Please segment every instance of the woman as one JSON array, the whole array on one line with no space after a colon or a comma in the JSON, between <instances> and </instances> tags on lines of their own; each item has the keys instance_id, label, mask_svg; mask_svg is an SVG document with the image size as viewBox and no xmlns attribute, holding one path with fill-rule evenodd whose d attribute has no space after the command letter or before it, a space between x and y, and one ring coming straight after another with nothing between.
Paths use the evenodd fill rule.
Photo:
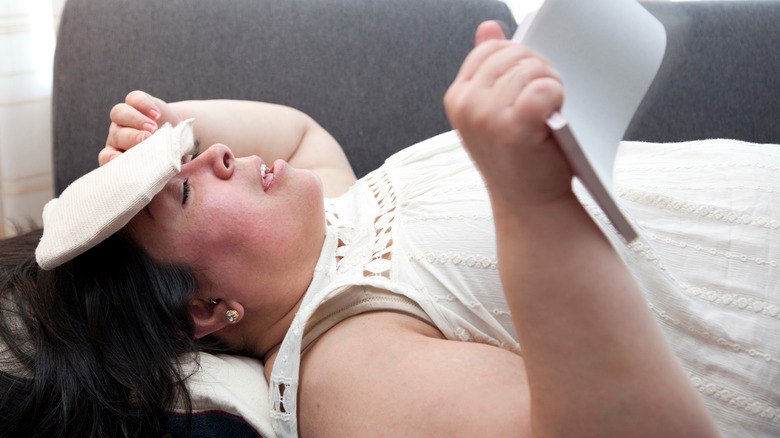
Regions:
<instances>
[{"instance_id":1,"label":"woman","mask_svg":"<svg viewBox=\"0 0 780 438\"><path fill-rule=\"evenodd\" d=\"M547 116L562 105L562 87L555 71L542 57L503 40L497 23L485 23L477 31L477 46L464 62L445 98L445 108L458 133L415 147L389 160L388 165L358 184L338 144L310 119L290 109L254 103L201 102L166 103L138 91L114 108L108 142L99 159L102 165L145 138L162 123L196 117L196 133L202 144L217 143L181 167L182 171L118 235L49 274L27 269L4 280L2 288L21 295L20 285L55 277L57 283L48 290L68 289L68 318L85 320L97 368L119 384L106 394L141 395L143 422L155 418L183 377L167 367L152 372L164 390L156 393L117 375L108 348L122 349L103 340L92 305L115 281L132 281L132 290L117 292L116 301L127 302L123 294L135 296L133 305L155 315L131 315L139 321L155 320L162 326L149 330L166 332L164 347L141 347L171 358L199 346L192 339L214 339L232 351L263 358L273 395L275 428L280 435L577 435L713 436L718 435L698 395L677 363L629 271L572 192L569 168L544 124ZM454 187L461 178L468 187L457 193L467 197L464 209L472 215L454 240L452 234L436 235L453 217L437 218L436 205L423 186L426 178L444 178L437 191ZM89 272L89 261L108 271L94 274L97 286L67 283L69 270ZM126 424L130 402L119 402L112 413ZM39 319L57 318L50 305L28 306L43 314ZM481 184L467 155L456 145L461 138L484 179ZM341 299L362 309L354 314L341 312ZM444 225L415 227L413 222L441 219ZM442 173L430 177L429 172L449 161ZM473 258L456 258L465 245ZM94 414L93 431L105 432ZM70 419L70 406L55 410ZM156 297L164 289L171 297Z\"/></svg>"}]
</instances>

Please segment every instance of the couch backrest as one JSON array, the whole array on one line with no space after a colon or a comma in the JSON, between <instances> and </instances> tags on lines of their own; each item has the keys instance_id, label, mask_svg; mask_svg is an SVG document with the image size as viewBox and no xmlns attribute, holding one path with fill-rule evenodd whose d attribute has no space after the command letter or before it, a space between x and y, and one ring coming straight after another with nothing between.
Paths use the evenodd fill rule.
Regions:
<instances>
[{"instance_id":1,"label":"couch backrest","mask_svg":"<svg viewBox=\"0 0 780 438\"><path fill-rule=\"evenodd\" d=\"M445 91L472 45L474 32L481 20L500 19L514 28L514 21L504 2L493 0L68 0L62 15L55 58L53 104L55 190L58 194L71 182L97 165L97 153L104 145L109 124L108 111L134 89L142 89L167 100L226 98L258 100L291 105L311 115L342 144L359 176L379 166L388 155L404 147L450 129L441 103Z\"/></svg>"},{"instance_id":2,"label":"couch backrest","mask_svg":"<svg viewBox=\"0 0 780 438\"><path fill-rule=\"evenodd\" d=\"M440 100L473 42L474 28L484 19L501 19L514 28L514 20L505 5L499 0L102 0L68 0L62 17L55 60L53 120L55 188L59 194L72 180L92 169L107 134L109 109L133 89L143 89L168 100L220 98L254 99L290 105L309 113L336 137L346 151L359 177L377 166L391 153L449 128ZM780 50L780 1L646 2L642 3L665 24L668 36L667 54L657 77L627 131L625 139L662 142L721 137L780 144Z\"/></svg>"},{"instance_id":3,"label":"couch backrest","mask_svg":"<svg viewBox=\"0 0 780 438\"><path fill-rule=\"evenodd\" d=\"M694 140L709 138L729 138L762 143L780 143L780 26L780 1L737 1L675 2L656 1L644 2L645 7L665 24L668 39L666 56L657 76L627 131L625 139L659 142Z\"/></svg>"}]
</instances>

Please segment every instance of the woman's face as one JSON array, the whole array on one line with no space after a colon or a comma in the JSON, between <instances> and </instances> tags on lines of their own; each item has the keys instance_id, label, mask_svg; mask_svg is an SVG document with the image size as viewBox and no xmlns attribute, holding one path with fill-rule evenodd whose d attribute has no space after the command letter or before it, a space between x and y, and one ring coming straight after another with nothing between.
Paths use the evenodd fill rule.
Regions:
<instances>
[{"instance_id":1,"label":"woman's face","mask_svg":"<svg viewBox=\"0 0 780 438\"><path fill-rule=\"evenodd\" d=\"M318 177L312 171L296 169L281 160L268 164L265 180L261 178L262 160L256 156L236 159L226 146L217 143L193 160L182 165L182 170L130 223L128 229L136 241L157 260L185 265L194 271L199 283L199 296L240 299L248 307L286 306L293 298L296 302L309 285L323 241L325 225L322 186Z\"/></svg>"}]
</instances>

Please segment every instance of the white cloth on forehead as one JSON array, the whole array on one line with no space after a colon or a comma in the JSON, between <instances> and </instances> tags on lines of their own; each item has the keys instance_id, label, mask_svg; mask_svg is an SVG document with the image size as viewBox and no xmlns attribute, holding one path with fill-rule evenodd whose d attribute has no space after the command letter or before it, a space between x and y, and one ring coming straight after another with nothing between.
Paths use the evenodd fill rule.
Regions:
<instances>
[{"instance_id":1,"label":"white cloth on forehead","mask_svg":"<svg viewBox=\"0 0 780 438\"><path fill-rule=\"evenodd\" d=\"M167 123L146 140L102 166L77 179L63 191L59 198L53 199L46 204L43 211L43 234L36 251L36 261L45 270L53 269L90 249L123 227L160 192L167 182L181 170L181 156L191 153L194 147L192 118L173 127Z\"/></svg>"}]
</instances>

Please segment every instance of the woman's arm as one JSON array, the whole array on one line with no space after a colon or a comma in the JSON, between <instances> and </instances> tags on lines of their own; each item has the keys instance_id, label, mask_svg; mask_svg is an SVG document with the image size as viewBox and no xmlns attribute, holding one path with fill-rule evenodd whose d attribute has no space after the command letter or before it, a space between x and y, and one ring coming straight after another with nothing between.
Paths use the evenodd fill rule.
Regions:
<instances>
[{"instance_id":1,"label":"woman's arm","mask_svg":"<svg viewBox=\"0 0 780 438\"><path fill-rule=\"evenodd\" d=\"M386 436L392 437L530 437L528 385L521 357L509 351L486 344L448 340L435 328L412 317L392 312L368 312L342 321L319 338L302 358L298 408L299 430L302 437Z\"/></svg>"},{"instance_id":2,"label":"woman's arm","mask_svg":"<svg viewBox=\"0 0 780 438\"><path fill-rule=\"evenodd\" d=\"M111 112L111 124L106 146L99 156L101 164L147 138L161 125L169 121L173 125L190 118L195 118L195 136L203 149L215 143L227 144L236 156L259 155L267 162L283 159L295 167L312 170L318 173L323 180L326 196L336 196L355 182L355 176L341 147L331 135L307 115L290 107L260 102L224 100L185 101L168 103L140 91L132 91L126 98L126 102L116 105Z\"/></svg>"},{"instance_id":3,"label":"woman's arm","mask_svg":"<svg viewBox=\"0 0 780 438\"><path fill-rule=\"evenodd\" d=\"M610 244L571 192L571 171L545 125L545 119L562 105L562 85L553 68L542 58L517 44L492 39L499 35L490 23L478 30L478 47L470 54L444 99L447 112L486 180L494 212L500 273L522 348L530 387L532 429L537 436L718 436L706 409L667 345L636 283Z\"/></svg>"}]
</instances>

